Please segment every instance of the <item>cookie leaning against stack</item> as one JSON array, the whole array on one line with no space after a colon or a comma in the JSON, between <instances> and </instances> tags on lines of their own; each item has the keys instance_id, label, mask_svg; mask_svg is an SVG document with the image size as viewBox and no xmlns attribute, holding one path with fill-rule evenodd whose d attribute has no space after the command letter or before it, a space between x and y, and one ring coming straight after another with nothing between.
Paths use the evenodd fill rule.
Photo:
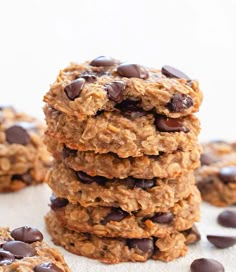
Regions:
<instances>
[{"instance_id":1,"label":"cookie leaning against stack","mask_svg":"<svg viewBox=\"0 0 236 272\"><path fill-rule=\"evenodd\" d=\"M54 165L47 177L47 181L54 193L51 199L51 210L46 217L47 227L55 243L61 245L73 253L97 259L107 263L116 263L124 261L145 261L150 258L168 261L185 255L187 251L186 245L200 240L193 223L199 220L200 194L196 187L193 172L199 165L200 149L197 141L200 128L199 121L194 115L199 109L203 96L196 80L190 80L184 73L165 65L162 70L148 69L136 64L123 63L108 57L98 57L92 61L81 64L73 64L61 71L57 79L44 98L47 127L45 143L55 159Z\"/></svg>"},{"instance_id":2,"label":"cookie leaning against stack","mask_svg":"<svg viewBox=\"0 0 236 272\"><path fill-rule=\"evenodd\" d=\"M42 183L45 177L45 173L51 164L51 157L43 143L42 139L44 132L44 128L40 122L34 118L21 112L17 112L13 107L7 106L2 106L0 109L0 192L7 192L19 190L27 186Z\"/></svg>"}]
</instances>

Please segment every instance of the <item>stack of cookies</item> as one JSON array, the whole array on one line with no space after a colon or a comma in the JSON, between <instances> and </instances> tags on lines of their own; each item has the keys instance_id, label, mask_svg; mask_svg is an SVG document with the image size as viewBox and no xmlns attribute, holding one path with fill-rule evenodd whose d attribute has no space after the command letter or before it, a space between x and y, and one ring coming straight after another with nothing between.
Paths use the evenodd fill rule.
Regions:
<instances>
[{"instance_id":1,"label":"stack of cookies","mask_svg":"<svg viewBox=\"0 0 236 272\"><path fill-rule=\"evenodd\" d=\"M192 114L199 109L202 98L197 82L173 67L164 66L161 71L130 63L122 63L109 57L103 56L82 64L72 64L60 72L57 79L44 98L47 128L45 141L49 150L56 159L53 167L47 177L47 181L54 193L51 199L51 210L46 217L47 227L55 243L74 253L96 259L108 263L116 263L126 261L145 261L151 258L165 261L169 261L186 254L187 249L186 244L194 242L200 238L193 223L199 220L200 195L195 185L194 171L199 165L200 152L197 140L200 128L198 119Z\"/></svg>"},{"instance_id":2,"label":"stack of cookies","mask_svg":"<svg viewBox=\"0 0 236 272\"><path fill-rule=\"evenodd\" d=\"M16 111L12 106L0 106L0 192L6 192L17 191L28 186L37 184L43 182L47 171L51 163L51 157L43 143L42 139L44 132L44 128L40 122L34 118L24 113Z\"/></svg>"}]
</instances>

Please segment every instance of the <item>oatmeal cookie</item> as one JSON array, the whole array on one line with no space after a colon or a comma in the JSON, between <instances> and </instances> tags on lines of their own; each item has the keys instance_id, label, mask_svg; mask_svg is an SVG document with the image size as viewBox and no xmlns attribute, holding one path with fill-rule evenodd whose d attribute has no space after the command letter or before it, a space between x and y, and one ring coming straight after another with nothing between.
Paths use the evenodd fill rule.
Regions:
<instances>
[{"instance_id":1,"label":"oatmeal cookie","mask_svg":"<svg viewBox=\"0 0 236 272\"><path fill-rule=\"evenodd\" d=\"M110 238L101 237L91 234L72 231L62 226L60 220L59 222L55 215L51 210L46 217L46 222L47 228L55 244L63 246L67 250L75 254L76 254L99 260L104 263L113 264L121 262L126 262L130 261L135 262L144 262L149 259L161 260L167 262L182 256L186 255L187 251L186 243L194 243L199 240L198 236L194 235L191 230L182 233L176 232L169 234L163 238L152 237L140 239Z\"/></svg>"},{"instance_id":2,"label":"oatmeal cookie","mask_svg":"<svg viewBox=\"0 0 236 272\"><path fill-rule=\"evenodd\" d=\"M156 113L165 115L169 117L176 118L197 112L202 101L202 93L196 80L192 80L186 75L173 67L165 66L160 70L146 68L137 64L123 63L108 57L98 57L92 61L81 64L73 63L60 72L55 82L52 84L50 89L44 97L44 101L56 109L70 115L74 115L81 120L85 119L89 116L93 116L102 110L109 111L116 109L117 105L127 100L137 101L139 107L145 111L153 110Z\"/></svg>"},{"instance_id":3,"label":"oatmeal cookie","mask_svg":"<svg viewBox=\"0 0 236 272\"><path fill-rule=\"evenodd\" d=\"M46 136L44 139L48 149L57 160L62 160L68 167L78 171L82 171L92 176L103 176L109 179L118 178L123 179L130 176L143 179L151 179L155 177L164 178L174 178L184 174L197 168L200 164L199 160L200 156L200 148L197 144L192 151L176 151L170 154L166 153L163 153L158 156L147 156L123 158L118 157L115 153L99 154L90 151L84 152L73 150L60 143L53 137Z\"/></svg>"},{"instance_id":4,"label":"oatmeal cookie","mask_svg":"<svg viewBox=\"0 0 236 272\"><path fill-rule=\"evenodd\" d=\"M7 228L0 227L0 272L25 271L31 271L38 272L42 271L65 272L69 272L71 271L65 262L63 256L57 249L49 247L43 240L43 235L38 229L25 226L24 227L20 227L11 231Z\"/></svg>"},{"instance_id":5,"label":"oatmeal cookie","mask_svg":"<svg viewBox=\"0 0 236 272\"><path fill-rule=\"evenodd\" d=\"M131 116L116 112L103 112L97 116L88 118L83 121L79 121L76 117L67 115L45 105L45 111L47 126L46 134L56 139L61 143L65 144L72 149L76 149L80 151L93 151L96 153L106 153L111 152L116 153L120 158L134 157L146 155L158 155L162 152L170 153L177 150L186 151L192 150L196 144L197 139L200 129L199 121L193 114L179 119L167 118L164 116L155 116L152 114L138 114L134 117L130 117L136 112L131 112Z\"/></svg>"},{"instance_id":6,"label":"oatmeal cookie","mask_svg":"<svg viewBox=\"0 0 236 272\"><path fill-rule=\"evenodd\" d=\"M201 199L200 194L197 188L194 185L191 194L186 198L175 203L173 207L169 208L157 209L157 212L153 212L149 214L144 213L142 210L130 213L126 212L119 208L98 206L85 208L78 204L70 204L67 199L62 198L58 198L54 196L51 197L51 208L55 213L57 217L62 223L66 227L72 230L82 232L88 232L99 236L112 237L139 238L146 238L150 236L163 237L175 231L182 231L192 227L193 223L199 220Z\"/></svg>"},{"instance_id":7,"label":"oatmeal cookie","mask_svg":"<svg viewBox=\"0 0 236 272\"><path fill-rule=\"evenodd\" d=\"M138 179L131 177L124 179L109 179L99 176L92 177L81 171L75 171L65 166L63 163L57 162L48 173L46 181L56 195L61 198L67 198L71 204L79 204L84 207L94 207L101 206L120 207L123 211L130 212L141 210L145 214L164 209L168 209L180 200L187 197L193 189L193 184L195 184L195 179L192 172L174 179L160 179L156 178L150 179Z\"/></svg>"},{"instance_id":8,"label":"oatmeal cookie","mask_svg":"<svg viewBox=\"0 0 236 272\"><path fill-rule=\"evenodd\" d=\"M202 199L216 206L222 206L220 207L236 204L236 142L231 143L223 141L213 141L203 145L203 152L201 156L201 167L196 170L196 177L197 185L202 195Z\"/></svg>"},{"instance_id":9,"label":"oatmeal cookie","mask_svg":"<svg viewBox=\"0 0 236 272\"><path fill-rule=\"evenodd\" d=\"M42 140L44 128L36 119L25 114L17 112L11 107L0 107L0 191L14 191L20 189L25 186L42 182L45 176L45 172L46 172L51 163L51 157L47 151Z\"/></svg>"}]
</instances>

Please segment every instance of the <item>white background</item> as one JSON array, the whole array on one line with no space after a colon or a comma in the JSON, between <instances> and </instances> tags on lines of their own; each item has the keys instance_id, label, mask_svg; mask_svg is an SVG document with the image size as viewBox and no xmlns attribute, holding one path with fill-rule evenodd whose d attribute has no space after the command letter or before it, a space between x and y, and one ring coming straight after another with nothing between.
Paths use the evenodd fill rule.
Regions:
<instances>
[{"instance_id":1,"label":"white background","mask_svg":"<svg viewBox=\"0 0 236 272\"><path fill-rule=\"evenodd\" d=\"M147 65L159 68L163 65L168 64L178 68L190 76L199 80L205 97L199 116L202 122L202 129L201 140L225 138L231 140L236 140L236 127L235 123L236 107L236 68L236 0L121 0L117 1L107 0L68 0L64 1L48 0L43 1L37 0L0 0L0 104L12 104L21 109L43 119L42 108L42 99L49 86L55 79L59 69L64 67L71 61L83 61L94 58L100 55L109 55L119 59ZM191 248L189 256L167 265L157 262L148 262L144 265L138 264L111 266L102 266L97 262L82 258L66 253L66 257L72 266L73 272L88 271L153 271L180 272L187 271L192 260L197 257L214 257L224 264L227 272L235 272L235 247L224 251L213 250L206 241L204 235L203 240L196 248ZM0 203L0 225L8 224L12 227L16 227L20 224L32 224L43 229L43 222L42 218L46 211L49 193L46 187L37 187L36 191L32 187L19 193L1 196ZM200 227L203 234L212 233L233 234L233 230L226 230L217 226L215 219L220 210L204 204L202 221ZM14 204L23 202L27 205L27 209L19 205ZM32 219L32 214L36 214L38 218Z\"/></svg>"},{"instance_id":2,"label":"white background","mask_svg":"<svg viewBox=\"0 0 236 272\"><path fill-rule=\"evenodd\" d=\"M235 85L236 75L236 0L121 0L117 1L107 0L69 0L65 1L55 0L22 0L8 1L0 0L0 75L1 79L0 92L0 103L15 104L19 108L42 118L42 97L56 77L59 69L64 67L71 61L84 61L100 55L109 55L119 59L153 66L158 68L165 64L169 64L182 70L193 78L197 78L200 82L205 98L200 114L202 122L202 129L201 139L221 138L236 139L235 117L236 109L236 89Z\"/></svg>"}]
</instances>

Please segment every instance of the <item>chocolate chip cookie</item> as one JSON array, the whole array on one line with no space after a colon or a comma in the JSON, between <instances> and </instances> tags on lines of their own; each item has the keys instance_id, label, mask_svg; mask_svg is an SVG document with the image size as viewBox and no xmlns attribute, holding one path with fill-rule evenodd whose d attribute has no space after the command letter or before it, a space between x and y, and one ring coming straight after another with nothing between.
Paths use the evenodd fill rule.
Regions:
<instances>
[{"instance_id":1,"label":"chocolate chip cookie","mask_svg":"<svg viewBox=\"0 0 236 272\"><path fill-rule=\"evenodd\" d=\"M17 112L13 107L0 107L0 192L14 191L18 190L26 186L43 182L45 174L51 163L51 157L47 151L42 141L42 139L44 128L41 123L34 118L22 113Z\"/></svg>"},{"instance_id":2,"label":"chocolate chip cookie","mask_svg":"<svg viewBox=\"0 0 236 272\"><path fill-rule=\"evenodd\" d=\"M231 143L223 141L212 141L203 145L203 152L201 156L201 166L196 172L196 177L197 185L201 192L203 200L204 200L216 206L228 206L236 203L236 143Z\"/></svg>"},{"instance_id":3,"label":"chocolate chip cookie","mask_svg":"<svg viewBox=\"0 0 236 272\"><path fill-rule=\"evenodd\" d=\"M82 171L92 176L103 176L110 179L114 178L118 178L122 179L130 176L143 179L151 179L155 177L164 178L174 178L193 170L200 166L200 147L197 143L193 150L184 152L179 150L171 153L162 153L157 156L147 156L123 158L118 157L115 153L97 154L93 152L89 151L82 152L82 151L73 150L60 143L53 137L45 136L45 142L49 150L57 160L61 160L69 167L77 171Z\"/></svg>"},{"instance_id":4,"label":"chocolate chip cookie","mask_svg":"<svg viewBox=\"0 0 236 272\"><path fill-rule=\"evenodd\" d=\"M75 231L84 232L88 232L99 236L112 237L139 238L147 238L150 236L163 237L175 231L182 231L192 227L193 223L199 220L199 208L201 200L199 191L193 186L192 191L188 197L177 202L170 208L157 209L156 211L149 214L144 213L142 210L130 213L126 212L119 208L98 206L96 207L88 207L86 208L78 204L71 204L68 200L63 198L51 197L51 208L55 213L57 217L62 223L66 227Z\"/></svg>"},{"instance_id":5,"label":"chocolate chip cookie","mask_svg":"<svg viewBox=\"0 0 236 272\"><path fill-rule=\"evenodd\" d=\"M93 116L104 110L107 111L113 111L120 104L127 100L136 101L139 108L145 111L153 111L159 114L175 118L188 115L198 110L202 100L202 94L199 88L197 81L190 78L185 74L174 68L166 65L160 70L147 68L137 64L129 63L123 63L109 57L101 56L93 60L80 64L73 63L60 72L55 82L45 96L44 101L54 108L69 115L74 115L81 120L85 119L89 116Z\"/></svg>"},{"instance_id":6,"label":"chocolate chip cookie","mask_svg":"<svg viewBox=\"0 0 236 272\"><path fill-rule=\"evenodd\" d=\"M116 153L120 158L135 157L145 155L159 155L160 152L170 153L177 150L188 151L194 149L200 129L199 123L196 117L192 115L178 119L168 118L164 116L150 114L138 115L134 117L124 115L118 112L104 112L95 117L90 117L83 121L79 121L76 117L67 115L50 107L46 106L45 111L47 126L46 134L56 139L61 143L65 144L72 149L76 149L80 151L93 151L96 153L106 153L111 152Z\"/></svg>"},{"instance_id":7,"label":"chocolate chip cookie","mask_svg":"<svg viewBox=\"0 0 236 272\"><path fill-rule=\"evenodd\" d=\"M156 178L150 179L138 179L131 177L123 179L110 179L100 176L92 177L81 171L75 171L65 166L64 163L56 162L48 174L46 181L56 195L61 198L67 198L71 204L79 204L84 207L94 207L101 206L120 207L122 210L127 212L140 211L145 214L160 210L167 210L180 200L187 197L191 192L195 183L195 179L192 172L174 179L160 179Z\"/></svg>"},{"instance_id":8,"label":"chocolate chip cookie","mask_svg":"<svg viewBox=\"0 0 236 272\"><path fill-rule=\"evenodd\" d=\"M192 231L190 230L183 232L175 232L163 238L152 237L140 239L110 238L102 238L92 234L72 231L62 226L61 222L57 218L53 212L49 212L46 217L46 222L47 228L55 243L62 246L67 250L73 253L95 259L97 259L105 263L112 264L129 261L136 262L144 262L149 259L160 260L168 262L182 256L186 255L187 251L186 243L194 243L199 240L199 236L194 236ZM189 240L190 234L192 238Z\"/></svg>"},{"instance_id":9,"label":"chocolate chip cookie","mask_svg":"<svg viewBox=\"0 0 236 272\"><path fill-rule=\"evenodd\" d=\"M69 272L71 271L65 262L63 257L57 249L49 247L43 240L43 235L38 229L26 226L23 226L10 231L8 228L4 228L0 227L0 271L4 272L21 271L29 271L40 272L44 271L53 272Z\"/></svg>"}]
</instances>

